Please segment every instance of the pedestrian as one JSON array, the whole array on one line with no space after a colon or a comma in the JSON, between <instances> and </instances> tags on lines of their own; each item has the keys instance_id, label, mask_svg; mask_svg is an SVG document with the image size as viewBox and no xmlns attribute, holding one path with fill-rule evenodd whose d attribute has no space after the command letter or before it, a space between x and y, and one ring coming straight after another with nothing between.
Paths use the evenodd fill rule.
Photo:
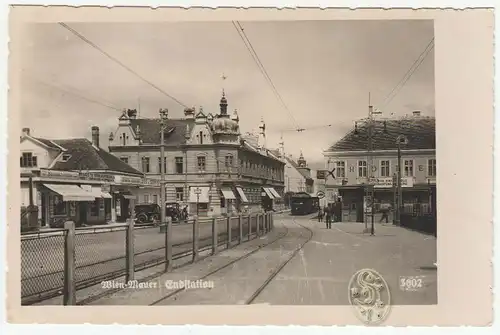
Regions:
<instances>
[{"instance_id":1,"label":"pedestrian","mask_svg":"<svg viewBox=\"0 0 500 335\"><path fill-rule=\"evenodd\" d=\"M388 223L389 221L388 214L390 210L389 205L385 204L382 204L380 211L382 214L382 216L379 222L382 222L385 218L385 222Z\"/></svg>"},{"instance_id":2,"label":"pedestrian","mask_svg":"<svg viewBox=\"0 0 500 335\"><path fill-rule=\"evenodd\" d=\"M325 206L324 211L326 227L327 229L329 228L328 225L330 221L330 214L328 206Z\"/></svg>"},{"instance_id":3,"label":"pedestrian","mask_svg":"<svg viewBox=\"0 0 500 335\"><path fill-rule=\"evenodd\" d=\"M327 229L331 229L332 225L332 221L334 213L332 208L330 204L327 208Z\"/></svg>"},{"instance_id":4,"label":"pedestrian","mask_svg":"<svg viewBox=\"0 0 500 335\"><path fill-rule=\"evenodd\" d=\"M321 207L318 209L318 222L322 222L323 214Z\"/></svg>"}]
</instances>

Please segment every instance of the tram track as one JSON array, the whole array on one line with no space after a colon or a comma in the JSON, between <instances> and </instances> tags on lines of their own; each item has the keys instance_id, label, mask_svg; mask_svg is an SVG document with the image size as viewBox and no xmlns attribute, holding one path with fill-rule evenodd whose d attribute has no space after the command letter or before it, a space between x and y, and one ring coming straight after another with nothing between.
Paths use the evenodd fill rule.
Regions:
<instances>
[{"instance_id":1,"label":"tram track","mask_svg":"<svg viewBox=\"0 0 500 335\"><path fill-rule=\"evenodd\" d=\"M295 249L290 254L285 261L281 262L271 273L264 282L249 298L245 300L244 304L246 305L251 304L283 269L312 238L314 236L314 232L310 228L298 223L293 219L293 223L301 227L310 232L310 236ZM236 263L244 260L255 254L262 249L280 241L288 235L290 231L288 227L283 224L285 232L275 239L258 247L255 249L227 263L196 279L195 281L204 280ZM164 301L177 296L186 290L186 288L180 288L173 291L150 304L150 306L157 305ZM301 238L303 235L301 231Z\"/></svg>"}]
</instances>

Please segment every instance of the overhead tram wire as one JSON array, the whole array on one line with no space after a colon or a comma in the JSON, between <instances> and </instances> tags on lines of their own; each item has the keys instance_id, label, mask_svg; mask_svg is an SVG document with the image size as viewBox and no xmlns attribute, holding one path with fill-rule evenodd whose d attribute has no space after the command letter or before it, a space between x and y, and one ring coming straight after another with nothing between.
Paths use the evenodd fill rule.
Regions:
<instances>
[{"instance_id":1,"label":"overhead tram wire","mask_svg":"<svg viewBox=\"0 0 500 335\"><path fill-rule=\"evenodd\" d=\"M414 62L402 78L386 97L382 103L380 109L382 110L390 104L390 103L412 76L426 58L430 52L434 47L434 37L433 37L422 52Z\"/></svg>"},{"instance_id":2,"label":"overhead tram wire","mask_svg":"<svg viewBox=\"0 0 500 335\"><path fill-rule=\"evenodd\" d=\"M33 78L36 82L40 84L60 91L66 94L71 95L91 103L97 104L106 108L121 112L123 110L122 109L100 101L95 99L92 99L78 93L73 92L62 88L53 84L50 84L40 80L40 79Z\"/></svg>"},{"instance_id":3,"label":"overhead tram wire","mask_svg":"<svg viewBox=\"0 0 500 335\"><path fill-rule=\"evenodd\" d=\"M299 126L295 118L282 98L264 66L260 59L251 42L245 32L239 21L232 21L233 25L238 33L248 51L259 69L259 70L266 80L271 87L271 88L278 99L283 106L285 110L290 116L293 122L297 126L296 131L304 131Z\"/></svg>"},{"instance_id":4,"label":"overhead tram wire","mask_svg":"<svg viewBox=\"0 0 500 335\"><path fill-rule=\"evenodd\" d=\"M382 105L381 110L389 104L392 100L399 92L409 80L423 62L434 47L434 38L432 38L425 48L420 54L417 59L413 62L412 66L408 69L403 77L385 98ZM327 125L321 125L308 127L297 129L284 129L279 132L290 132L295 131L300 132L317 129L325 128L329 128L333 126L331 123ZM391 119L389 118L382 118L378 117L377 119L383 120L384 119ZM362 122L367 120L364 118L358 121Z\"/></svg>"},{"instance_id":5,"label":"overhead tram wire","mask_svg":"<svg viewBox=\"0 0 500 335\"><path fill-rule=\"evenodd\" d=\"M122 67L152 87L178 104L188 109L188 106L176 98L166 92L150 81L145 78L113 56L108 53L95 44L80 33L63 22L58 22L62 27L66 29L86 43L88 44L103 54L114 62Z\"/></svg>"}]
</instances>

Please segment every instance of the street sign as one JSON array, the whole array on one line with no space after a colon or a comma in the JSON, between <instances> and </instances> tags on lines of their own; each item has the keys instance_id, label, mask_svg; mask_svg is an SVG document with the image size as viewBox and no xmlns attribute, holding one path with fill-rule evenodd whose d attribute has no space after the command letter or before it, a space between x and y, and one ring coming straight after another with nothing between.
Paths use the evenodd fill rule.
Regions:
<instances>
[{"instance_id":1,"label":"street sign","mask_svg":"<svg viewBox=\"0 0 500 335\"><path fill-rule=\"evenodd\" d=\"M317 193L317 197L320 199L324 198L325 197L325 193L322 191L318 191Z\"/></svg>"},{"instance_id":2,"label":"street sign","mask_svg":"<svg viewBox=\"0 0 500 335\"><path fill-rule=\"evenodd\" d=\"M326 170L317 170L316 177L316 179L320 180L324 180L326 176Z\"/></svg>"}]
</instances>

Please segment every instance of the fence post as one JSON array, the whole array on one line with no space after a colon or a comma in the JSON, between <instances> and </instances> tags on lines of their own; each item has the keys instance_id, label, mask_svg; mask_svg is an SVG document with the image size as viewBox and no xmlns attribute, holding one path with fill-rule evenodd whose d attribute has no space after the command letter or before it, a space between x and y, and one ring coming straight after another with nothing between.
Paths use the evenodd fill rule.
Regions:
<instances>
[{"instance_id":1,"label":"fence post","mask_svg":"<svg viewBox=\"0 0 500 335\"><path fill-rule=\"evenodd\" d=\"M126 267L125 282L127 283L130 281L134 280L134 224L134 220L132 214L129 220L128 225L126 232Z\"/></svg>"},{"instance_id":2,"label":"fence post","mask_svg":"<svg viewBox=\"0 0 500 335\"><path fill-rule=\"evenodd\" d=\"M229 249L231 247L232 233L231 217L228 216L227 219L227 249Z\"/></svg>"},{"instance_id":3,"label":"fence post","mask_svg":"<svg viewBox=\"0 0 500 335\"><path fill-rule=\"evenodd\" d=\"M218 245L218 234L217 223L218 225L217 219L218 218L214 217L212 219L212 255L214 255L217 253Z\"/></svg>"},{"instance_id":4,"label":"fence post","mask_svg":"<svg viewBox=\"0 0 500 335\"><path fill-rule=\"evenodd\" d=\"M251 234L253 233L251 233L252 217L250 213L248 215L248 241L252 240L251 239Z\"/></svg>"},{"instance_id":5,"label":"fence post","mask_svg":"<svg viewBox=\"0 0 500 335\"><path fill-rule=\"evenodd\" d=\"M198 216L195 216L193 224L193 228L192 235L193 236L192 241L192 262L196 262L198 259L199 248L198 247L199 225L199 220Z\"/></svg>"},{"instance_id":6,"label":"fence post","mask_svg":"<svg viewBox=\"0 0 500 335\"><path fill-rule=\"evenodd\" d=\"M238 243L239 244L241 244L243 240L243 219L241 213L238 217L239 236Z\"/></svg>"},{"instance_id":7,"label":"fence post","mask_svg":"<svg viewBox=\"0 0 500 335\"><path fill-rule=\"evenodd\" d=\"M268 217L269 213L266 213L263 218L263 231L264 235L267 234L268 230L267 223L268 225Z\"/></svg>"},{"instance_id":8,"label":"fence post","mask_svg":"<svg viewBox=\"0 0 500 335\"><path fill-rule=\"evenodd\" d=\"M167 272L171 271L172 267L172 218L167 216L166 221L166 231L165 240L166 238L165 259L166 263L165 264L165 272Z\"/></svg>"},{"instance_id":9,"label":"fence post","mask_svg":"<svg viewBox=\"0 0 500 335\"><path fill-rule=\"evenodd\" d=\"M64 253L64 278L63 301L63 305L76 305L76 296L75 273L75 223L72 221L68 221L64 223L64 227L66 230L66 234L64 244L65 248Z\"/></svg>"}]
</instances>

